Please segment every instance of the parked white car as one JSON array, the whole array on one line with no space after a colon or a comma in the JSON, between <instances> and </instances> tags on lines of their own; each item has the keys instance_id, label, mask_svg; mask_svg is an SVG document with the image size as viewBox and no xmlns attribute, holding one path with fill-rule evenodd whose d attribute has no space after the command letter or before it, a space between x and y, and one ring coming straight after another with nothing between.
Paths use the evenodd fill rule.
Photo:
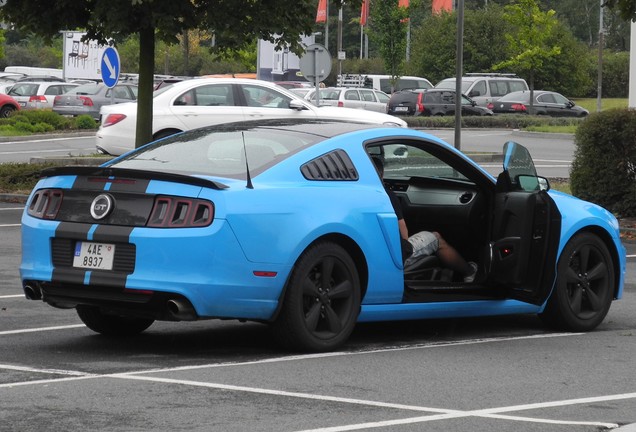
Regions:
<instances>
[{"instance_id":1,"label":"parked white car","mask_svg":"<svg viewBox=\"0 0 636 432\"><path fill-rule=\"evenodd\" d=\"M387 105L390 99L388 95L380 90L376 90L359 88L347 88L329 87L320 89L319 96L320 106L332 106L367 110L385 113L387 112ZM316 90L314 89L304 96L305 99L315 104L316 94Z\"/></svg>"},{"instance_id":2,"label":"parked white car","mask_svg":"<svg viewBox=\"0 0 636 432\"><path fill-rule=\"evenodd\" d=\"M20 105L22 109L31 109L52 108L56 96L64 93L80 85L76 83L61 82L35 81L16 82L7 92L8 95L13 97Z\"/></svg>"},{"instance_id":3,"label":"parked white car","mask_svg":"<svg viewBox=\"0 0 636 432\"><path fill-rule=\"evenodd\" d=\"M392 125L403 127L407 126L403 120L387 114L353 109L330 107L317 107L274 83L260 80L232 78L202 78L183 81L155 91L153 102L153 139L158 139L183 131L216 124L248 120L270 118L316 118L348 120L368 123ZM96 136L96 146L98 151L117 156L135 148L137 102L105 106L100 110L101 124Z\"/></svg>"}]
</instances>

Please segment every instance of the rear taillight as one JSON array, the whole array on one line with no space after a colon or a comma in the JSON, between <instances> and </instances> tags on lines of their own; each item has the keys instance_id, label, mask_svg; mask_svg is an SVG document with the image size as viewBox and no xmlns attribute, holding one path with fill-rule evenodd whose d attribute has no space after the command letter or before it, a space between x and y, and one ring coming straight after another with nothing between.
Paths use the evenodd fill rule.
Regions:
<instances>
[{"instance_id":1,"label":"rear taillight","mask_svg":"<svg viewBox=\"0 0 636 432\"><path fill-rule=\"evenodd\" d=\"M54 99L54 104L56 104L61 100L61 96L60 95L56 95Z\"/></svg>"},{"instance_id":2,"label":"rear taillight","mask_svg":"<svg viewBox=\"0 0 636 432\"><path fill-rule=\"evenodd\" d=\"M418 96L416 106L416 110L421 113L424 112L424 106L422 101L423 97L423 93L419 93Z\"/></svg>"},{"instance_id":3,"label":"rear taillight","mask_svg":"<svg viewBox=\"0 0 636 432\"><path fill-rule=\"evenodd\" d=\"M527 110L526 106L523 104L512 104L511 107L514 111L521 111L526 112Z\"/></svg>"},{"instance_id":4,"label":"rear taillight","mask_svg":"<svg viewBox=\"0 0 636 432\"><path fill-rule=\"evenodd\" d=\"M104 127L110 126L115 124L118 123L126 118L126 115L122 114L108 114L102 125Z\"/></svg>"},{"instance_id":5,"label":"rear taillight","mask_svg":"<svg viewBox=\"0 0 636 432\"><path fill-rule=\"evenodd\" d=\"M62 203L63 197L63 192L59 189L43 189L36 191L32 198L27 211L30 216L42 219L55 219Z\"/></svg>"},{"instance_id":6,"label":"rear taillight","mask_svg":"<svg viewBox=\"0 0 636 432\"><path fill-rule=\"evenodd\" d=\"M488 109L492 110L494 109L494 105L491 101L491 103L488 103L487 106Z\"/></svg>"},{"instance_id":7,"label":"rear taillight","mask_svg":"<svg viewBox=\"0 0 636 432\"><path fill-rule=\"evenodd\" d=\"M165 196L157 196L155 200L151 214L147 224L149 227L172 228L204 227L210 225L214 218L214 207L213 203L204 200Z\"/></svg>"},{"instance_id":8,"label":"rear taillight","mask_svg":"<svg viewBox=\"0 0 636 432\"><path fill-rule=\"evenodd\" d=\"M337 106L340 107L344 107L344 103L342 101L338 101L338 102Z\"/></svg>"},{"instance_id":9,"label":"rear taillight","mask_svg":"<svg viewBox=\"0 0 636 432\"><path fill-rule=\"evenodd\" d=\"M92 100L90 97L86 96L79 96L83 103L83 106L92 106L94 105Z\"/></svg>"},{"instance_id":10,"label":"rear taillight","mask_svg":"<svg viewBox=\"0 0 636 432\"><path fill-rule=\"evenodd\" d=\"M29 97L29 102L42 103L46 103L47 101L46 97L42 95L33 95Z\"/></svg>"}]
</instances>

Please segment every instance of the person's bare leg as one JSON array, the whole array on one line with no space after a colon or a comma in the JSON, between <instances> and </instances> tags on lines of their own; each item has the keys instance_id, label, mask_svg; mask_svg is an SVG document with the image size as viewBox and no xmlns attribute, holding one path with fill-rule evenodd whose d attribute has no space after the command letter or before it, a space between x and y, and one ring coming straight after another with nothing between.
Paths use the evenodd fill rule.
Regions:
<instances>
[{"instance_id":1,"label":"person's bare leg","mask_svg":"<svg viewBox=\"0 0 636 432\"><path fill-rule=\"evenodd\" d=\"M439 246L436 253L441 262L447 267L459 273L464 276L471 274L473 272L473 268L469 264L457 251L457 250L447 243L439 233L433 231L433 233L438 239Z\"/></svg>"}]
</instances>

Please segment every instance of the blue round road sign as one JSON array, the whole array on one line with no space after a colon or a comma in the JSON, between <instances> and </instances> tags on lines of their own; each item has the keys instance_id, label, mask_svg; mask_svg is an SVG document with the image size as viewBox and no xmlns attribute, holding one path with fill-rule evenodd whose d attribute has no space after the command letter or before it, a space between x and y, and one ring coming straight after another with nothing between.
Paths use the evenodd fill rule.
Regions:
<instances>
[{"instance_id":1,"label":"blue round road sign","mask_svg":"<svg viewBox=\"0 0 636 432\"><path fill-rule=\"evenodd\" d=\"M117 51L114 47L107 47L104 51L101 62L101 73L102 79L105 85L110 88L114 87L117 83L119 78L120 72L120 60L119 55Z\"/></svg>"}]
</instances>

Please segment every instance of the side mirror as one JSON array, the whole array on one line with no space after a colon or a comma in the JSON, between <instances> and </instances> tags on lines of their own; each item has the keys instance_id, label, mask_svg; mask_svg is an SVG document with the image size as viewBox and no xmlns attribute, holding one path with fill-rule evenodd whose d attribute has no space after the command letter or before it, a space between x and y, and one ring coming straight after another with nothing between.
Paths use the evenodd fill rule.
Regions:
<instances>
[{"instance_id":1,"label":"side mirror","mask_svg":"<svg viewBox=\"0 0 636 432\"><path fill-rule=\"evenodd\" d=\"M289 102L289 108L292 109L299 111L305 110L307 109L303 104L303 103L297 100L293 99Z\"/></svg>"},{"instance_id":2,"label":"side mirror","mask_svg":"<svg viewBox=\"0 0 636 432\"><path fill-rule=\"evenodd\" d=\"M548 179L544 177L533 176L527 175L518 175L517 178L517 183L520 189L524 191L530 192L535 191L549 191L550 187Z\"/></svg>"},{"instance_id":3,"label":"side mirror","mask_svg":"<svg viewBox=\"0 0 636 432\"><path fill-rule=\"evenodd\" d=\"M567 102L566 105L567 108L571 108L575 106L575 103L571 100Z\"/></svg>"}]
</instances>

